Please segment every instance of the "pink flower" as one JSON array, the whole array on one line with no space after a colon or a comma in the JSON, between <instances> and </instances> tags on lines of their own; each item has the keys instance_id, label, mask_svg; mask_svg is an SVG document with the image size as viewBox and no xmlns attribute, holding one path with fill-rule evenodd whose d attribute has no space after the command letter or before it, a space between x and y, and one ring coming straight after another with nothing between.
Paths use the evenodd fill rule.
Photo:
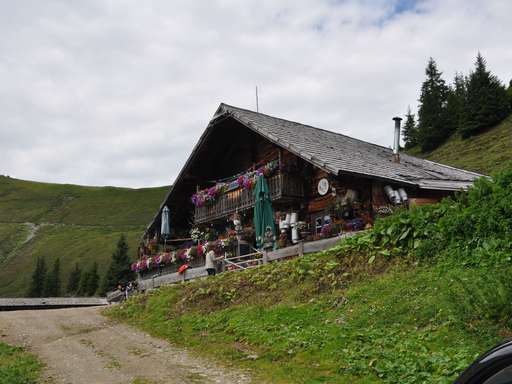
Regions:
<instances>
[{"instance_id":1,"label":"pink flower","mask_svg":"<svg viewBox=\"0 0 512 384\"><path fill-rule=\"evenodd\" d=\"M212 186L214 187L209 188L207 192L208 196L212 198L215 198L217 194L218 190L217 192L217 186Z\"/></svg>"},{"instance_id":2,"label":"pink flower","mask_svg":"<svg viewBox=\"0 0 512 384\"><path fill-rule=\"evenodd\" d=\"M170 264L172 261L172 257L170 252L168 252L164 254L163 258L163 262L166 264Z\"/></svg>"},{"instance_id":3,"label":"pink flower","mask_svg":"<svg viewBox=\"0 0 512 384\"><path fill-rule=\"evenodd\" d=\"M187 250L184 249L179 251L178 256L181 260L186 260L187 256Z\"/></svg>"},{"instance_id":4,"label":"pink flower","mask_svg":"<svg viewBox=\"0 0 512 384\"><path fill-rule=\"evenodd\" d=\"M329 224L324 224L326 225L322 226L320 235L323 237L327 237L331 235L331 225Z\"/></svg>"},{"instance_id":5,"label":"pink flower","mask_svg":"<svg viewBox=\"0 0 512 384\"><path fill-rule=\"evenodd\" d=\"M191 198L192 203L197 207L202 207L204 204L205 199L201 192L199 192L194 194L193 194Z\"/></svg>"}]
</instances>

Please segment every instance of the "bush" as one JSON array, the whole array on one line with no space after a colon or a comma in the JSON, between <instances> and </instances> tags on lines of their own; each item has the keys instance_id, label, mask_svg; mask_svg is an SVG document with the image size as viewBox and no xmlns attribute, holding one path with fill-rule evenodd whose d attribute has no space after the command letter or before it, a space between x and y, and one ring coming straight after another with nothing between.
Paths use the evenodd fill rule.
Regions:
<instances>
[{"instance_id":1,"label":"bush","mask_svg":"<svg viewBox=\"0 0 512 384\"><path fill-rule=\"evenodd\" d=\"M373 231L347 240L345 248L361 251L366 250L386 256L410 256L421 261L436 258L455 260L466 265L496 265L511 262L512 240L512 169L496 175L493 179L481 178L466 192L457 194L454 198L449 198L436 205L418 207L400 211L388 217L377 221Z\"/></svg>"}]
</instances>

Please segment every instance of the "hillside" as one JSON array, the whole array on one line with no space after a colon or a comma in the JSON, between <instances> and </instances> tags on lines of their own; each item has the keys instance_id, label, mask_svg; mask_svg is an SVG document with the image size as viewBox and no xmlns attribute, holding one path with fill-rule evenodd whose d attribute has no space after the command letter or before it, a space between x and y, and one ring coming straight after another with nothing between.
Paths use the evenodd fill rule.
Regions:
<instances>
[{"instance_id":1,"label":"hillside","mask_svg":"<svg viewBox=\"0 0 512 384\"><path fill-rule=\"evenodd\" d=\"M149 295L136 297L128 303L110 310L110 317L141 328L149 333L208 357L214 357L226 363L249 369L257 382L280 383L450 383L478 355L495 344L507 329L494 319L458 317L468 299L461 301L457 293L465 289L464 283L488 279L486 273L504 273L493 269L478 270L459 267L418 267L405 263L388 263L381 258L370 269L364 257L354 258L352 266L342 262L346 255L335 250L235 274L220 275L205 282L195 282L163 288ZM337 279L328 276L339 269L340 273ZM479 290L478 284L472 284L471 289Z\"/></svg>"},{"instance_id":2,"label":"hillside","mask_svg":"<svg viewBox=\"0 0 512 384\"><path fill-rule=\"evenodd\" d=\"M348 239L327 251L236 273L229 273L166 287L133 298L122 305L110 308L105 312L114 319L123 321L197 352L250 370L257 382L282 383L403 383L450 383L480 354L512 334L512 284L509 277L512 272L510 230L512 223L512 170L498 175L492 180L482 178L466 193L434 205L403 210L377 221L373 229Z\"/></svg>"},{"instance_id":3,"label":"hillside","mask_svg":"<svg viewBox=\"0 0 512 384\"><path fill-rule=\"evenodd\" d=\"M426 158L426 159L484 174L491 174L497 171L501 171L506 167L506 163L512 161L512 114L507 119L497 126L478 135L467 139L463 139L457 134L453 136L443 144L432 152L424 154L420 153L419 148L414 148L407 152L415 156Z\"/></svg>"},{"instance_id":4,"label":"hillside","mask_svg":"<svg viewBox=\"0 0 512 384\"><path fill-rule=\"evenodd\" d=\"M57 257L61 258L62 280L65 286L69 272L77 261L82 268L86 268L95 261L99 264L101 274L109 261L110 256L120 235L125 233L133 255L143 229L147 225L166 192L168 187L136 189L108 187L91 187L31 182L0 176L0 296L24 296L36 258L43 255L49 264Z\"/></svg>"}]
</instances>

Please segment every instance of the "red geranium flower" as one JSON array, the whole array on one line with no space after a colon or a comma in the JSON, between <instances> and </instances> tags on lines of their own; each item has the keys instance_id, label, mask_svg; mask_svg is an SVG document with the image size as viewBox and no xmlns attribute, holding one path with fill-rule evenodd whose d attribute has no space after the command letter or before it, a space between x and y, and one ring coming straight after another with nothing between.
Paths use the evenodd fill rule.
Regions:
<instances>
[{"instance_id":1,"label":"red geranium flower","mask_svg":"<svg viewBox=\"0 0 512 384\"><path fill-rule=\"evenodd\" d=\"M187 268L188 270L189 265L187 264L183 264L178 270L179 273L182 274L184 273Z\"/></svg>"}]
</instances>

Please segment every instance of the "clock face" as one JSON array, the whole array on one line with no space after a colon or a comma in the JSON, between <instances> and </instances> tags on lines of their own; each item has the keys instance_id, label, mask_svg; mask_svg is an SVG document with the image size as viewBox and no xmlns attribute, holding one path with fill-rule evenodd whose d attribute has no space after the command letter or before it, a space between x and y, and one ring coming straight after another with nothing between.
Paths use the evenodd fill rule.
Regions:
<instances>
[{"instance_id":1,"label":"clock face","mask_svg":"<svg viewBox=\"0 0 512 384\"><path fill-rule=\"evenodd\" d=\"M326 178L322 178L318 183L318 193L322 196L324 195L328 192L329 188L329 182Z\"/></svg>"}]
</instances>

